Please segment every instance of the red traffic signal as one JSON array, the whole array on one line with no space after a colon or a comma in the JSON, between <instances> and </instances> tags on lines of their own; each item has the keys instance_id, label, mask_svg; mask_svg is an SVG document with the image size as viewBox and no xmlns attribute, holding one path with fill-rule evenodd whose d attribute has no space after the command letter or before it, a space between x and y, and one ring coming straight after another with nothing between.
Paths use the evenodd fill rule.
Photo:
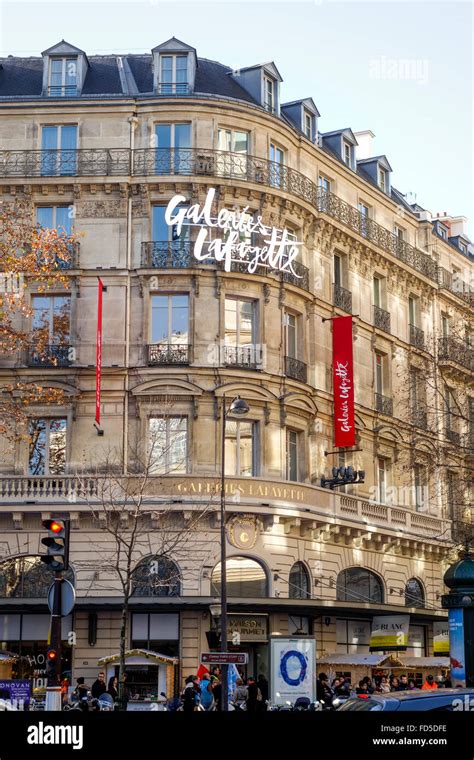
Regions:
<instances>
[{"instance_id":1,"label":"red traffic signal","mask_svg":"<svg viewBox=\"0 0 474 760\"><path fill-rule=\"evenodd\" d=\"M48 554L41 556L41 560L53 570L58 571L66 570L68 566L69 542L69 534L70 524L68 520L64 519L55 518L53 519L46 519L42 521L42 525L48 532L48 536L42 539L40 542L48 548Z\"/></svg>"},{"instance_id":2,"label":"red traffic signal","mask_svg":"<svg viewBox=\"0 0 474 760\"><path fill-rule=\"evenodd\" d=\"M57 658L57 653L55 650L51 649L52 650L48 650L47 654L47 658L49 662L55 661Z\"/></svg>"},{"instance_id":3,"label":"red traffic signal","mask_svg":"<svg viewBox=\"0 0 474 760\"><path fill-rule=\"evenodd\" d=\"M59 522L54 520L53 521L49 521L50 523L49 530L56 534L61 532L64 528L64 522L62 521Z\"/></svg>"}]
</instances>

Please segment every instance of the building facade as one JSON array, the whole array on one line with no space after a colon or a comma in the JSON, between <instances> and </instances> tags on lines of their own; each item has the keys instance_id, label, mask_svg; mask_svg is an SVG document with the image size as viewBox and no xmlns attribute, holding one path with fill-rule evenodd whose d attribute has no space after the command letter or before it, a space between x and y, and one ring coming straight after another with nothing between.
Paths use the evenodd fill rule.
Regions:
<instances>
[{"instance_id":1,"label":"building facade","mask_svg":"<svg viewBox=\"0 0 474 760\"><path fill-rule=\"evenodd\" d=\"M0 465L0 560L5 571L0 584L0 647L31 658L17 672L41 680L49 619L45 599L48 578L38 561L44 516L71 516L71 577L76 589L76 607L62 630L75 632L68 655L73 675L93 678L99 659L119 651L121 588L113 568L113 542L99 517L100 484L118 472L144 488L142 510L148 514L146 536L137 547L127 648L153 650L179 659L180 679L195 671L213 625L210 608L220 584L218 511L223 398L243 397L251 407L246 418L225 421L229 631L240 631L240 649L249 653L248 672L268 673L270 636L295 634L315 637L318 655L368 653L373 615L410 614L409 656L432 656L434 624L446 620L440 604L443 571L456 539L453 528L470 503L461 473L467 466L472 444L472 248L461 218L431 214L392 186L389 159L371 154L372 132L321 132L319 111L311 97L284 104L282 78L273 62L234 71L229 67L198 57L195 49L173 38L146 55L91 56L64 41L35 58L0 61L0 189L4 203L26 197L38 224L78 234L67 268L71 286L44 294L29 287L31 312L20 325L34 336L36 324L47 324L51 337L46 357L22 352L0 358L1 384L14 378L63 390L64 404L30 408L30 430L13 445L5 440ZM279 270L234 259L228 266L209 254L211 241L231 235L230 229L207 230L202 261L193 254L203 224L168 225L165 208L177 195L175 214L209 201L212 221L224 208L283 232L299 251L292 267ZM351 450L335 449L332 384L332 318L352 314L357 442ZM183 526L195 510L203 511L198 528L166 553L156 514L165 509ZM94 424L98 276L104 284L101 416L101 435ZM321 487L321 477L348 465L365 472L365 483L334 490ZM263 243L250 224L238 232L238 242L255 248ZM58 346L55 329L57 315L66 316L68 345ZM145 487L139 461L150 453L150 440L156 448ZM126 509L121 518L124 530L134 524Z\"/></svg>"}]
</instances>

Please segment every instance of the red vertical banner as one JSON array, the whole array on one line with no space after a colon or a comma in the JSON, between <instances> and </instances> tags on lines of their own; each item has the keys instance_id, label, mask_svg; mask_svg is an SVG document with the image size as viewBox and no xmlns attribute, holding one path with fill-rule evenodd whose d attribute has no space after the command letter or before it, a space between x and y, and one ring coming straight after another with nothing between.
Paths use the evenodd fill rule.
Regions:
<instances>
[{"instance_id":1,"label":"red vertical banner","mask_svg":"<svg viewBox=\"0 0 474 760\"><path fill-rule=\"evenodd\" d=\"M99 427L100 425L100 414L101 392L101 376L102 354L102 306L104 285L100 278L98 278L98 301L97 324L96 347L96 404L95 421Z\"/></svg>"},{"instance_id":2,"label":"red vertical banner","mask_svg":"<svg viewBox=\"0 0 474 760\"><path fill-rule=\"evenodd\" d=\"M353 369L353 349L352 316L346 317L338 317L333 319L333 377L334 403L335 447L341 447L355 446L354 392Z\"/></svg>"}]
</instances>

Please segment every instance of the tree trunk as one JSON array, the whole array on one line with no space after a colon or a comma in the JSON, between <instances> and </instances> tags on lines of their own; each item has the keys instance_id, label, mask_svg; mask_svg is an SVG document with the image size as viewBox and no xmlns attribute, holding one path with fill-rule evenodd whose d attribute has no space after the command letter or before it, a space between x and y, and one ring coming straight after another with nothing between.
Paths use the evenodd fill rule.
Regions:
<instances>
[{"instance_id":1,"label":"tree trunk","mask_svg":"<svg viewBox=\"0 0 474 760\"><path fill-rule=\"evenodd\" d=\"M125 685L124 680L126 664L125 659L127 632L128 606L128 597L125 597L122 611L120 637L120 653L119 668L118 691L119 710L126 710L125 691Z\"/></svg>"}]
</instances>

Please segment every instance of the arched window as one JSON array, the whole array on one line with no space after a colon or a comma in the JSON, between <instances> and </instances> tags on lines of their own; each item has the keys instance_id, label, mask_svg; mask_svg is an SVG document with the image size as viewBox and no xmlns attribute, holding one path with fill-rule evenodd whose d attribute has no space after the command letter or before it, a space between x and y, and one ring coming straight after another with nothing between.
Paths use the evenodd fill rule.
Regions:
<instances>
[{"instance_id":1,"label":"arched window","mask_svg":"<svg viewBox=\"0 0 474 760\"><path fill-rule=\"evenodd\" d=\"M406 584L405 589L405 606L408 607L423 608L425 603L423 587L420 581L415 578L410 578Z\"/></svg>"},{"instance_id":2,"label":"arched window","mask_svg":"<svg viewBox=\"0 0 474 760\"><path fill-rule=\"evenodd\" d=\"M352 567L346 569L339 573L337 580L337 599L340 601L349 601L383 603L383 588L381 580L372 572L364 568L358 567Z\"/></svg>"},{"instance_id":3,"label":"arched window","mask_svg":"<svg viewBox=\"0 0 474 760\"><path fill-rule=\"evenodd\" d=\"M6 559L0 563L0 598L45 598L54 579L54 574L48 566L42 562L40 556L31 555ZM74 572L69 568L63 576L74 585Z\"/></svg>"},{"instance_id":4,"label":"arched window","mask_svg":"<svg viewBox=\"0 0 474 760\"><path fill-rule=\"evenodd\" d=\"M296 562L291 568L289 576L289 598L302 599L306 599L310 598L310 581L308 572L305 566L302 562Z\"/></svg>"},{"instance_id":5,"label":"arched window","mask_svg":"<svg viewBox=\"0 0 474 760\"><path fill-rule=\"evenodd\" d=\"M266 573L264 569L260 563L252 559L245 557L232 557L227 560L226 565L226 587L228 597L244 597L263 598L268 597L268 583ZM211 594L214 596L219 596L221 592L221 565L220 563L213 569L211 580Z\"/></svg>"},{"instance_id":6,"label":"arched window","mask_svg":"<svg viewBox=\"0 0 474 760\"><path fill-rule=\"evenodd\" d=\"M180 596L181 590L181 580L179 568L172 560L162 556L151 556L140 561L132 573L132 594L136 596L157 596L161 597L174 596Z\"/></svg>"}]
</instances>

